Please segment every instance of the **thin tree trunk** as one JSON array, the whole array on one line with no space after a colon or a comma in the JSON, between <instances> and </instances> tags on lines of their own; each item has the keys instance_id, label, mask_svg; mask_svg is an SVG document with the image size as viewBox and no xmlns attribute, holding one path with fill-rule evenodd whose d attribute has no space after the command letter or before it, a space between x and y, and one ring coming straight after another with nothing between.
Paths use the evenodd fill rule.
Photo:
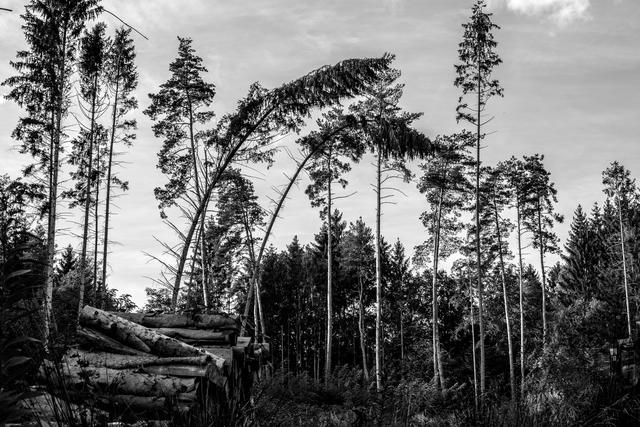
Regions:
<instances>
[{"instance_id":1,"label":"thin tree trunk","mask_svg":"<svg viewBox=\"0 0 640 427\"><path fill-rule=\"evenodd\" d=\"M96 192L94 208L94 222L95 226L94 235L95 239L94 240L93 267L93 291L94 293L98 285L98 258L99 236L99 204L100 182L100 148L98 145L96 148ZM91 303L95 305L95 301Z\"/></svg>"},{"instance_id":2,"label":"thin tree trunk","mask_svg":"<svg viewBox=\"0 0 640 427\"><path fill-rule=\"evenodd\" d=\"M471 327L472 349L473 378L474 394L474 403L476 411L478 410L478 389L477 372L476 351L475 328L474 302L473 297L473 286L471 278L471 275L469 275L470 305ZM470 268L469 271L470 274Z\"/></svg>"},{"instance_id":3,"label":"thin tree trunk","mask_svg":"<svg viewBox=\"0 0 640 427\"><path fill-rule=\"evenodd\" d=\"M520 391L521 398L524 398L525 378L525 332L523 297L523 268L522 255L521 232L521 217L519 196L516 192L517 229L518 249L518 259L519 269L518 273L519 277L519 294L520 328L520 374L521 378Z\"/></svg>"},{"instance_id":4,"label":"thin tree trunk","mask_svg":"<svg viewBox=\"0 0 640 427\"><path fill-rule=\"evenodd\" d=\"M382 383L381 336L382 287L381 246L381 176L382 156L380 143L378 142L377 152L378 151L376 178L376 227L375 246L376 268L376 302L375 355L376 390L379 394L382 389Z\"/></svg>"},{"instance_id":5,"label":"thin tree trunk","mask_svg":"<svg viewBox=\"0 0 640 427\"><path fill-rule=\"evenodd\" d=\"M432 327L433 355L434 381L437 387L439 381L441 389L444 389L444 370L442 364L440 345L438 306L438 293L437 276L439 257L439 249L441 228L442 206L444 194L442 187L439 192L439 196L436 216L433 262L432 289Z\"/></svg>"},{"instance_id":6,"label":"thin tree trunk","mask_svg":"<svg viewBox=\"0 0 640 427\"><path fill-rule=\"evenodd\" d=\"M91 184L93 169L93 149L94 143L96 103L97 93L97 73L93 80L91 112L90 125L88 158L88 164L86 168L86 181L83 230L82 245L80 263L80 284L79 293L78 312L76 320L76 329L79 324L79 315L84 305L84 296L86 284L86 262L89 222L89 216L91 200ZM94 296L94 300L93 304L95 304L95 287L93 288Z\"/></svg>"},{"instance_id":7,"label":"thin tree trunk","mask_svg":"<svg viewBox=\"0 0 640 427\"><path fill-rule=\"evenodd\" d=\"M630 308L629 295L628 283L627 278L626 255L623 228L622 214L620 200L619 195L617 199L618 209L619 216L618 214L620 233L621 249L623 265L623 274L625 294L625 298L627 319L628 337L631 338L632 336L632 329Z\"/></svg>"},{"instance_id":8,"label":"thin tree trunk","mask_svg":"<svg viewBox=\"0 0 640 427\"><path fill-rule=\"evenodd\" d=\"M361 276L359 273L358 277L359 285L359 297L358 324L360 336L360 346L362 357L362 361L363 373L365 381L368 382L369 380L369 373L367 364L366 349L365 337L363 305L363 281Z\"/></svg>"},{"instance_id":9,"label":"thin tree trunk","mask_svg":"<svg viewBox=\"0 0 640 427\"><path fill-rule=\"evenodd\" d=\"M401 308L400 311L400 354L401 362L405 361L404 360L404 343L403 316L403 312Z\"/></svg>"},{"instance_id":10,"label":"thin tree trunk","mask_svg":"<svg viewBox=\"0 0 640 427\"><path fill-rule=\"evenodd\" d=\"M538 232L539 236L540 256L541 271L542 287L542 312L543 334L542 341L543 339L543 349L546 349L547 339L547 327L546 304L546 277L544 261L544 243L542 234L541 215L541 209L540 198L538 197L537 209L538 217Z\"/></svg>"},{"instance_id":11,"label":"thin tree trunk","mask_svg":"<svg viewBox=\"0 0 640 427\"><path fill-rule=\"evenodd\" d=\"M331 185L332 181L331 168L331 161L332 151L330 146L328 156L327 167L329 176L328 181L328 195L327 204L328 208L327 215L327 320L325 366L325 383L328 383L331 374L332 362L331 358L332 354L332 269L332 198Z\"/></svg>"},{"instance_id":12,"label":"thin tree trunk","mask_svg":"<svg viewBox=\"0 0 640 427\"><path fill-rule=\"evenodd\" d=\"M102 309L103 294L106 289L106 276L108 252L108 241L109 227L110 211L111 189L113 154L117 121L117 113L119 97L119 91L120 69L118 64L118 67L114 97L114 101L112 109L112 118L107 169L105 208L105 217L103 249L101 287L102 285L102 291L98 293L98 297L99 303L95 305Z\"/></svg>"},{"instance_id":13,"label":"thin tree trunk","mask_svg":"<svg viewBox=\"0 0 640 427\"><path fill-rule=\"evenodd\" d=\"M481 126L481 81L480 64L478 64L477 117L476 153L477 157L476 168L476 183L475 194L476 198L475 209L476 240L477 274L479 324L480 362L480 386L481 402L484 403L485 391L485 379L486 375L485 366L484 323L483 291L481 264L480 219L479 220L480 200L480 167L481 163L480 158Z\"/></svg>"},{"instance_id":14,"label":"thin tree trunk","mask_svg":"<svg viewBox=\"0 0 640 427\"><path fill-rule=\"evenodd\" d=\"M502 284L504 308L505 312L505 320L507 333L508 349L510 376L511 397L513 401L516 397L515 374L512 337L511 332L511 328L509 316L509 310L504 260L502 248L502 243L500 225L497 205L494 193L494 198L493 202L496 230L498 242L498 246L500 266L500 271Z\"/></svg>"}]
</instances>

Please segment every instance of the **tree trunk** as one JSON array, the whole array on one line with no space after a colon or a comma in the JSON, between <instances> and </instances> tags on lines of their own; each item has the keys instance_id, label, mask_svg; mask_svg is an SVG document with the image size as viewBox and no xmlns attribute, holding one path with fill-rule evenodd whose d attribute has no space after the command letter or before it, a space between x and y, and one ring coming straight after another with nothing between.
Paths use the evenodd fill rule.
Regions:
<instances>
[{"instance_id":1,"label":"tree trunk","mask_svg":"<svg viewBox=\"0 0 640 427\"><path fill-rule=\"evenodd\" d=\"M122 312L112 312L111 314L149 328L177 328L222 329L239 330L240 325L240 321L239 317L220 314L198 314L191 316L170 313L162 314L128 313Z\"/></svg>"},{"instance_id":2,"label":"tree trunk","mask_svg":"<svg viewBox=\"0 0 640 427\"><path fill-rule=\"evenodd\" d=\"M367 357L366 348L364 323L363 302L363 281L361 276L359 273L358 277L359 285L359 295L358 324L360 336L360 346L362 358L362 363L364 379L367 383L369 380L369 374L367 362Z\"/></svg>"},{"instance_id":3,"label":"tree trunk","mask_svg":"<svg viewBox=\"0 0 640 427\"><path fill-rule=\"evenodd\" d=\"M477 110L477 126L476 153L477 157L476 166L476 183L475 194L476 198L475 209L476 240L477 274L479 328L480 360L480 393L481 401L484 405L485 390L486 368L484 337L484 307L483 299L484 293L482 279L481 262L480 221L479 217L480 203L480 168L481 164L480 157L481 127L481 81L480 64L478 64L478 86L477 95L478 99Z\"/></svg>"},{"instance_id":4,"label":"tree trunk","mask_svg":"<svg viewBox=\"0 0 640 427\"><path fill-rule=\"evenodd\" d=\"M80 326L77 329L77 336L79 341L87 347L92 349L103 350L112 353L128 355L149 356L149 354L135 349L125 345L118 341L98 331Z\"/></svg>"},{"instance_id":5,"label":"tree trunk","mask_svg":"<svg viewBox=\"0 0 640 427\"><path fill-rule=\"evenodd\" d=\"M93 267L93 286L92 288L94 293L98 286L98 258L99 236L99 203L100 181L100 147L97 145L96 162L96 193L94 207L94 222L95 226L94 235ZM95 304L94 300L91 304Z\"/></svg>"},{"instance_id":6,"label":"tree trunk","mask_svg":"<svg viewBox=\"0 0 640 427\"><path fill-rule=\"evenodd\" d=\"M475 329L474 300L473 302L473 290L472 281L470 280L469 286L470 294L470 305L471 327L472 349L473 378L474 394L474 401L476 412L478 409L478 390L477 371L476 352ZM469 277L471 280L471 276Z\"/></svg>"},{"instance_id":7,"label":"tree trunk","mask_svg":"<svg viewBox=\"0 0 640 427\"><path fill-rule=\"evenodd\" d=\"M80 282L79 291L78 314L76 317L76 328L79 324L79 314L84 305L84 296L86 284L86 262L89 222L89 217L91 198L91 184L93 169L93 150L95 135L95 119L97 91L97 74L93 78L92 98L90 124L88 159L88 164L86 167L86 181L83 228L82 245L80 260ZM95 287L93 288L95 304Z\"/></svg>"},{"instance_id":8,"label":"tree trunk","mask_svg":"<svg viewBox=\"0 0 640 427\"><path fill-rule=\"evenodd\" d=\"M441 228L442 206L444 194L444 190L440 188L436 217L433 262L432 289L432 328L434 381L437 387L439 383L442 390L445 386L444 368L443 370L440 346L438 308L438 297L437 276L439 256L439 248L441 232Z\"/></svg>"},{"instance_id":9,"label":"tree trunk","mask_svg":"<svg viewBox=\"0 0 640 427\"><path fill-rule=\"evenodd\" d=\"M627 277L626 255L624 238L623 227L622 214L620 200L619 195L617 198L619 226L620 230L621 251L622 255L623 273L624 287L625 293L625 297L627 320L628 336L631 340L632 336L631 315L630 310L629 293Z\"/></svg>"},{"instance_id":10,"label":"tree trunk","mask_svg":"<svg viewBox=\"0 0 640 427\"><path fill-rule=\"evenodd\" d=\"M519 277L519 294L520 328L520 372L521 380L520 389L521 399L524 398L525 378L525 332L523 297L523 268L522 255L521 232L521 216L519 195L516 193L517 228L518 251Z\"/></svg>"},{"instance_id":11,"label":"tree trunk","mask_svg":"<svg viewBox=\"0 0 640 427\"><path fill-rule=\"evenodd\" d=\"M205 366L210 362L210 358L206 356L178 357L159 357L147 354L143 355L114 355L113 353L97 352L92 352L75 349L69 351L67 357L78 360L89 365L114 369L129 369L140 368L148 366L173 365L182 365Z\"/></svg>"},{"instance_id":12,"label":"tree trunk","mask_svg":"<svg viewBox=\"0 0 640 427\"><path fill-rule=\"evenodd\" d=\"M330 146L328 156L327 167L329 176L328 181L328 197L327 204L328 208L327 213L327 321L325 359L325 383L328 383L331 374L332 362L331 358L332 354L332 269L332 199L331 186L332 180L331 161L332 151Z\"/></svg>"},{"instance_id":13,"label":"tree trunk","mask_svg":"<svg viewBox=\"0 0 640 427\"><path fill-rule=\"evenodd\" d=\"M112 118L108 157L106 185L104 230L103 251L102 265L101 288L97 296L98 303L96 304L99 308L103 308L103 295L106 290L106 276L108 252L108 241L109 227L110 211L111 189L113 154L117 121L117 116L119 97L120 69L118 64L118 69L116 79L116 83L114 95L114 101L112 109Z\"/></svg>"},{"instance_id":14,"label":"tree trunk","mask_svg":"<svg viewBox=\"0 0 640 427\"><path fill-rule=\"evenodd\" d=\"M505 315L505 320L507 333L510 380L511 397L514 401L516 397L515 374L512 337L511 332L511 328L509 316L509 310L504 259L502 249L502 245L501 232L497 205L494 194L493 202L494 214L498 244L501 280L502 283L503 299Z\"/></svg>"},{"instance_id":15,"label":"tree trunk","mask_svg":"<svg viewBox=\"0 0 640 427\"><path fill-rule=\"evenodd\" d=\"M380 143L378 142L377 152L376 195L376 227L375 246L376 268L376 327L375 332L376 336L375 340L376 344L375 351L375 361L376 389L379 394L382 390L382 367L381 352L382 340L381 333L382 289L381 244L381 176L382 156Z\"/></svg>"},{"instance_id":16,"label":"tree trunk","mask_svg":"<svg viewBox=\"0 0 640 427\"><path fill-rule=\"evenodd\" d=\"M540 198L538 197L537 207L539 243L540 249L541 278L542 280L542 312L543 334L543 349L546 349L547 339L547 327L546 304L546 277L544 261L544 243L542 234L541 213L541 209Z\"/></svg>"}]
</instances>

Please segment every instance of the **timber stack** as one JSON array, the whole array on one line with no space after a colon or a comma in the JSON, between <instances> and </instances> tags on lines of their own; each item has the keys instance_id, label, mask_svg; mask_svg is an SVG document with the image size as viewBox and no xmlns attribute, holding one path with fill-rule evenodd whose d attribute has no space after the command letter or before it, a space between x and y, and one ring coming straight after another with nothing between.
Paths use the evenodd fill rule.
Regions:
<instances>
[{"instance_id":1,"label":"timber stack","mask_svg":"<svg viewBox=\"0 0 640 427\"><path fill-rule=\"evenodd\" d=\"M221 415L232 410L248 399L253 382L264 372L268 344L256 344L250 337L239 337L240 317L221 314L181 314L108 312L86 305L80 313L80 325L78 329L78 347L70 350L64 355L60 369L49 372L49 377L54 373L70 399L87 403L88 398L95 407L122 414L128 418L165 416L178 413L184 413L203 405Z\"/></svg>"}]
</instances>

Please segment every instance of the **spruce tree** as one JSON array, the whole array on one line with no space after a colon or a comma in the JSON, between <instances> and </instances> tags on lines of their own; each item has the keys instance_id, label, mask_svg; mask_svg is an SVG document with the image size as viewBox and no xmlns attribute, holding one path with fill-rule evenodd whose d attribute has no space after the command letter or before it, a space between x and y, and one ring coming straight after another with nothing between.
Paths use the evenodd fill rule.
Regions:
<instances>
[{"instance_id":1,"label":"spruce tree","mask_svg":"<svg viewBox=\"0 0 640 427\"><path fill-rule=\"evenodd\" d=\"M460 63L455 66L457 76L453 84L463 91L458 101L457 114L456 118L467 122L475 127L476 137L476 206L475 211L476 233L476 256L477 282L479 305L479 319L480 329L479 333L480 355L480 389L481 397L484 401L486 369L484 334L485 330L483 301L484 297L481 269L480 214L480 144L484 137L483 128L489 120L484 113L488 100L495 96L502 96L503 90L498 80L492 78L493 69L502 62L495 50L497 45L493 36L493 31L500 28L491 21L492 14L484 12L486 5L485 0L477 0L472 9L472 15L467 23L463 24L464 31L463 38L458 50Z\"/></svg>"}]
</instances>

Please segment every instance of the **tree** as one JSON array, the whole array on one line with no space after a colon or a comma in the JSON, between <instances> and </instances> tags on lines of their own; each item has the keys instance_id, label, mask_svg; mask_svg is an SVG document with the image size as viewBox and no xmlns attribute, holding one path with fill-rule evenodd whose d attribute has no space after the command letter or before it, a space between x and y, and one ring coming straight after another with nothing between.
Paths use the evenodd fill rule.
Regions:
<instances>
[{"instance_id":1,"label":"tree","mask_svg":"<svg viewBox=\"0 0 640 427\"><path fill-rule=\"evenodd\" d=\"M463 133L458 135L438 137L435 142L439 149L436 155L431 161L421 165L423 173L418 184L419 191L425 194L431 209L422 213L421 221L430 233L430 239L416 248L416 258L421 264L425 264L430 257L433 263L432 274L432 338L434 383L444 389L445 385L444 369L441 356L438 309L438 269L440 257L445 259L454 253L461 243L457 235L463 226L460 220L460 211L469 198L471 184L466 177L467 169L472 165L468 150L473 142L468 133Z\"/></svg>"},{"instance_id":2,"label":"tree","mask_svg":"<svg viewBox=\"0 0 640 427\"><path fill-rule=\"evenodd\" d=\"M94 175L93 167L94 163L94 149L100 132L97 128L97 122L100 112L100 105L103 94L103 84L104 67L108 41L105 36L105 25L101 23L96 25L89 31L85 30L81 43L79 58L80 91L81 99L88 105L82 109L89 120L88 130L84 128L76 142L75 153L78 162L79 170L76 174L79 178L84 177L84 188L79 189L84 203L84 216L82 238L82 248L80 256L80 276L78 306L78 319L85 302L84 295L86 284L86 263L89 225L89 216L91 204L91 192L93 183L97 188L98 181ZM94 202L97 207L98 201L97 197ZM93 274L98 275L95 267Z\"/></svg>"},{"instance_id":3,"label":"tree","mask_svg":"<svg viewBox=\"0 0 640 427\"><path fill-rule=\"evenodd\" d=\"M625 246L625 235L624 231L625 213L629 210L629 206L636 194L635 180L630 178L630 172L616 161L611 163L609 167L602 173L603 179L604 191L607 197L615 199L618 216L618 221L620 241L620 248L623 270L623 278L627 319L627 327L628 337L632 338L631 314L629 298L629 288L627 276L627 262Z\"/></svg>"},{"instance_id":4,"label":"tree","mask_svg":"<svg viewBox=\"0 0 640 427\"><path fill-rule=\"evenodd\" d=\"M308 166L308 172L312 182L308 186L305 192L310 197L312 207L320 207L320 217L326 223L327 243L327 292L326 296L327 312L325 370L325 381L329 381L332 367L332 339L333 335L332 326L333 320L332 316L333 292L333 260L332 253L334 244L332 240L332 219L333 214L332 205L333 200L332 185L335 181L345 189L347 182L342 176L351 169L350 162L358 162L363 153L364 148L362 144L347 135L337 134L317 156L311 160ZM331 122L338 121L342 115L339 110L334 110L324 115L324 121L318 124L329 127Z\"/></svg>"},{"instance_id":5,"label":"tree","mask_svg":"<svg viewBox=\"0 0 640 427\"><path fill-rule=\"evenodd\" d=\"M472 9L472 15L467 23L463 24L464 32L462 41L459 45L459 64L455 66L457 76L454 82L455 86L461 88L462 94L459 98L456 117L457 121L463 120L475 126L476 130L476 207L475 211L476 233L476 249L477 281L479 304L479 321L480 329L479 333L480 353L480 392L483 400L485 391L485 362L483 288L481 273L480 220L480 143L484 136L481 129L492 119L487 119L483 113L490 98L503 95L503 90L498 80L492 79L492 70L502 62L500 58L495 51L497 44L494 40L492 31L500 28L491 21L492 14L483 12L486 5L484 0L477 0ZM466 101L464 97L470 97L473 101ZM473 102L472 107L468 103Z\"/></svg>"},{"instance_id":6,"label":"tree","mask_svg":"<svg viewBox=\"0 0 640 427\"><path fill-rule=\"evenodd\" d=\"M98 296L101 303L101 296L106 289L106 274L108 259L109 229L112 184L118 185L123 189L127 188L126 182L122 181L113 173L114 159L114 147L117 140L125 146L130 146L135 138L135 134L131 133L136 127L136 119L125 119L126 114L137 108L137 101L133 94L138 85L138 75L134 61L136 54L130 34L131 29L119 28L116 32L107 57L106 68L106 80L107 86L113 100L111 106L111 123L109 135L109 146L106 153L107 159L106 191L105 202L103 251L101 284L104 290Z\"/></svg>"},{"instance_id":7,"label":"tree","mask_svg":"<svg viewBox=\"0 0 640 427\"><path fill-rule=\"evenodd\" d=\"M24 170L26 175L34 176L43 171L46 176L42 181L47 183L48 187L45 210L48 216L47 235L47 277L45 285L43 303L43 335L46 343L49 338L52 307L52 296L55 273L54 267L56 247L55 242L57 213L59 158L65 139L63 120L68 114L70 78L76 58L77 41L87 21L95 17L101 10L97 0L80 0L71 2L59 0L50 1L32 0L25 8L23 29L29 50L22 50L17 53L17 60L10 63L19 75L7 79L3 84L13 87L7 97L26 110L27 115L21 118L12 136L23 143L19 151L30 154L37 162Z\"/></svg>"},{"instance_id":8,"label":"tree","mask_svg":"<svg viewBox=\"0 0 640 427\"><path fill-rule=\"evenodd\" d=\"M368 301L365 299L368 294L367 290L370 279L375 273L373 268L375 254L374 241L374 237L371 228L367 227L361 217L355 223L351 223L348 230L343 239L343 261L344 267L347 271L351 270L355 275L358 286L358 327L360 338L360 347L362 358L362 365L365 381L369 381L369 370L367 361L366 332L364 319L365 315L365 308Z\"/></svg>"},{"instance_id":9,"label":"tree","mask_svg":"<svg viewBox=\"0 0 640 427\"><path fill-rule=\"evenodd\" d=\"M493 218L493 223L495 226L495 235L496 241L494 246L498 254L500 277L501 278L505 320L507 336L509 364L509 375L512 401L516 399L515 371L514 364L514 357L511 328L511 324L509 316L509 307L505 261L505 257L509 254L507 239L513 227L510 221L501 218L501 212L505 210L509 205L511 201L511 192L508 187L504 170L487 168L485 175L485 179L483 192L485 195L488 208L484 210L484 213Z\"/></svg>"},{"instance_id":10,"label":"tree","mask_svg":"<svg viewBox=\"0 0 640 427\"><path fill-rule=\"evenodd\" d=\"M542 337L544 349L546 344L547 332L546 274L544 260L545 253L554 253L559 251L557 235L552 230L553 222L562 222L564 217L554 212L554 203L557 203L557 191L554 185L550 180L550 174L543 166L544 155L524 156L524 168L525 174L530 183L529 206L524 213L524 225L532 234L534 248L539 249L542 286L542 320L543 332Z\"/></svg>"},{"instance_id":11,"label":"tree","mask_svg":"<svg viewBox=\"0 0 640 427\"><path fill-rule=\"evenodd\" d=\"M168 81L162 84L158 93L149 95L152 104L143 112L156 122L152 127L155 136L164 138L163 145L158 154L158 168L169 177L169 182L162 188L158 187L154 191L159 203L162 218L166 218L165 209L178 204L184 215L198 223L200 227L200 235L204 234L207 200L202 211L195 215L191 212L205 202L203 191L209 179L209 146L203 142L208 136L208 132L197 127L206 125L215 115L212 111L205 110L212 103L216 93L214 84L205 82L201 74L208 71L202 64L202 58L196 55L190 38L179 38L178 56L169 66L171 76ZM206 249L204 239L200 239L201 261L206 262ZM204 302L206 309L210 305L204 293ZM173 305L177 304L177 293L174 291ZM202 273L206 276L207 269L203 268ZM207 278L203 276L203 283L207 283Z\"/></svg>"},{"instance_id":12,"label":"tree","mask_svg":"<svg viewBox=\"0 0 640 427\"><path fill-rule=\"evenodd\" d=\"M408 183L412 175L404 164L404 158L423 157L432 151L430 141L423 135L410 127L413 121L420 117L422 113L402 113L398 103L403 93L404 85L395 82L400 76L399 70L390 70L383 74L380 81L372 85L365 93L365 99L352 107L352 111L356 112L367 122L364 131L369 146L376 155L376 182L375 186L376 202L376 224L375 239L376 261L376 345L375 358L376 388L379 393L382 388L382 346L381 337L382 299L381 226L382 204L391 195L383 196L383 190L395 190L388 185L391 179L401 179Z\"/></svg>"}]
</instances>

